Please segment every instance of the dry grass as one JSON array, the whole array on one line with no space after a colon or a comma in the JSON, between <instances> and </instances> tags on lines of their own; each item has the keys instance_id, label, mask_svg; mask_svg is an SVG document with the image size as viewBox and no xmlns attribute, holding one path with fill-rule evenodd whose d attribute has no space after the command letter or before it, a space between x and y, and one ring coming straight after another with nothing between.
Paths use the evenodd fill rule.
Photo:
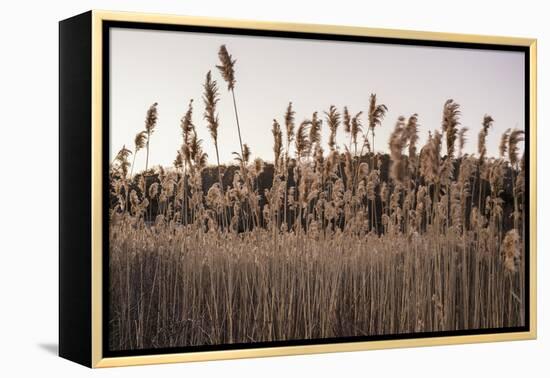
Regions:
<instances>
[{"instance_id":1,"label":"dry grass","mask_svg":"<svg viewBox=\"0 0 550 378\"><path fill-rule=\"evenodd\" d=\"M241 139L235 99L235 61L223 46L219 54L222 64L218 67L232 95L241 150L235 153L236 164L229 180L216 155L215 178L205 183L205 170L210 169L192 120L192 100L181 122L183 141L172 168L160 167L128 175L131 151L123 147L111 165L110 282L109 345L114 350L389 334L518 326L524 325L524 281L523 220L524 161L518 157L523 131L507 130L500 143L500 158L487 158L486 139L494 119L485 117L478 138L478 156L462 155L467 129L459 127L460 106L450 99L444 103L441 130L434 130L426 144L417 152L418 114L398 119L388 143L390 166L384 163L388 156L371 153L376 128L380 126L388 108L371 95L368 112L368 127L362 127L360 110L354 117L345 107L342 116L335 107L295 124L295 113L290 102L282 125L273 120L274 154L268 173L264 164ZM204 117L217 151L218 147L217 84L209 71L204 88ZM148 110L145 130L137 134L134 152L144 148L149 155L149 141L157 115L157 103ZM323 113L330 132L329 151L324 153L321 142L323 120L317 115ZM342 148L335 140L341 122L348 141ZM269 177L267 189L260 184Z\"/></svg>"},{"instance_id":2,"label":"dry grass","mask_svg":"<svg viewBox=\"0 0 550 378\"><path fill-rule=\"evenodd\" d=\"M518 325L522 310L519 301L510 293L518 290L519 280L505 271L497 250L479 253L471 240L466 251L461 237L452 234L437 238L440 245L428 237L382 236L350 237L341 231L325 236L314 237L285 232L274 239L269 231L261 230L251 233L224 235L215 231L205 232L192 226L166 225L150 227L136 226L132 220L121 216L114 220L111 235L111 348L127 349L251 342L448 330L489 328Z\"/></svg>"}]
</instances>

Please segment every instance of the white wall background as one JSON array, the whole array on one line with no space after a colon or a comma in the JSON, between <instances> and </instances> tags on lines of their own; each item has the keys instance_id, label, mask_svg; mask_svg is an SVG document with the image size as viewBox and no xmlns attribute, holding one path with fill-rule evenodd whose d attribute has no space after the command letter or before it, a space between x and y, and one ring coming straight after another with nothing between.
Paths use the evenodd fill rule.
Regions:
<instances>
[{"instance_id":1,"label":"white wall background","mask_svg":"<svg viewBox=\"0 0 550 378\"><path fill-rule=\"evenodd\" d=\"M550 228L549 183L545 167L548 162L545 148L549 142L549 104L550 31L544 2L533 0L516 1L498 0L427 1L423 0L347 1L316 1L280 0L267 2L238 0L135 1L119 0L54 2L22 0L3 2L0 26L0 157L2 171L0 185L0 375L6 377L31 376L75 377L86 376L176 377L311 376L395 376L450 377L481 376L516 377L522 375L533 377L549 376L550 336L546 306L549 287L547 250L550 244L546 231ZM58 76L58 21L92 8L310 23L320 23L481 34L535 37L539 39L539 132L538 212L539 218L538 268L539 339L535 341L392 350L156 366L91 371L56 357L57 333L57 265L58 229L57 224Z\"/></svg>"}]
</instances>

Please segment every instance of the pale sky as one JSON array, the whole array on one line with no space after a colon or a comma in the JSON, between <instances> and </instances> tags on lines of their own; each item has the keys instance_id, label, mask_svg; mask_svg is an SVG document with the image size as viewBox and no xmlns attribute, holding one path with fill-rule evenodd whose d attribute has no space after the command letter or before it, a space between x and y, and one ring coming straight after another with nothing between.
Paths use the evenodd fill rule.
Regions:
<instances>
[{"instance_id":1,"label":"pale sky","mask_svg":"<svg viewBox=\"0 0 550 378\"><path fill-rule=\"evenodd\" d=\"M297 124L317 110L321 114L334 104L341 112L345 105L354 114L362 109L364 126L368 123L366 115L370 93L376 93L379 101L387 105L388 111L382 125L376 132L376 151L388 151L388 139L398 117L419 113L420 147L425 142L429 130L441 129L442 107L450 97L461 105L461 123L469 128L466 152L476 152L478 131L484 114L490 114L496 120L488 138L489 156L497 156L500 136L507 128L524 128L524 53L517 52L328 41L113 28L111 32L110 117L111 159L123 145L133 150L135 134L143 129L146 111L152 103L158 102L158 122L150 143L150 165L171 166L182 141L180 123L190 99L194 99L194 121L210 164L215 164L215 150L203 117L202 87L207 72L211 70L220 90L219 113L219 146L221 163L232 161L231 151L240 151L231 95L217 69L219 48L223 43L236 60L236 95L243 142L251 146L252 158L259 157L267 161L273 161L271 126L275 117L284 128L284 112L289 101L293 101ZM145 152L140 150L136 159L136 170L145 166ZM325 150L328 139L328 127L324 121L322 139ZM341 146L348 141L341 126L337 140Z\"/></svg>"}]
</instances>

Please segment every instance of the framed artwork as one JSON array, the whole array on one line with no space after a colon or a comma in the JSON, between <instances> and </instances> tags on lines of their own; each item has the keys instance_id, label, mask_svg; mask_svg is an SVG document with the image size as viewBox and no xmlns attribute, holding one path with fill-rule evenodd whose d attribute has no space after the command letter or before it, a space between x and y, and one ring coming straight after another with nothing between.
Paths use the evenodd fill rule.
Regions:
<instances>
[{"instance_id":1,"label":"framed artwork","mask_svg":"<svg viewBox=\"0 0 550 378\"><path fill-rule=\"evenodd\" d=\"M159 15L91 11L60 22L60 356L87 366L98 367L526 339L536 338L536 41L531 39L450 34L323 25L289 24Z\"/></svg>"}]
</instances>

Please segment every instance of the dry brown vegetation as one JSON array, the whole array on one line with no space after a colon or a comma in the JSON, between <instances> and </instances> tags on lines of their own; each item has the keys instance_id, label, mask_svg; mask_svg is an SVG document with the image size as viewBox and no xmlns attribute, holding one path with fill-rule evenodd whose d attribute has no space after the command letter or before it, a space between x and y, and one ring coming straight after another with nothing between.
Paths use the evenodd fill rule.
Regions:
<instances>
[{"instance_id":1,"label":"dry brown vegetation","mask_svg":"<svg viewBox=\"0 0 550 378\"><path fill-rule=\"evenodd\" d=\"M524 325L524 159L518 157L523 131L507 130L501 138L499 158L487 157L486 139L494 119L485 115L478 136L478 155L463 155L467 129L459 125L460 106L450 99L444 103L441 129L433 131L423 148L417 148L419 123L417 114L398 118L388 143L390 156L372 152L376 132L388 109L372 94L366 112L350 113L347 107L341 112L334 106L296 124L292 102L288 104L282 123L273 119L273 164L252 158L251 148L242 142L235 97L235 61L222 45L218 69L225 80L234 105L240 151L235 153L235 167L220 166L217 131L220 127L216 107L221 95L211 72L206 75L203 100L203 117L216 151L216 166L209 166L193 121L193 101L181 119L182 145L171 168L149 168L149 141L156 127L157 103L153 104L146 114L145 129L136 135L133 155L146 148L147 160L145 171L133 174L132 152L124 146L110 166L111 200L109 243L110 283L109 345L115 350L287 340L519 326ZM321 131L325 124L329 131L328 152L321 147ZM349 143L338 145L336 135L342 128Z\"/></svg>"}]
</instances>

